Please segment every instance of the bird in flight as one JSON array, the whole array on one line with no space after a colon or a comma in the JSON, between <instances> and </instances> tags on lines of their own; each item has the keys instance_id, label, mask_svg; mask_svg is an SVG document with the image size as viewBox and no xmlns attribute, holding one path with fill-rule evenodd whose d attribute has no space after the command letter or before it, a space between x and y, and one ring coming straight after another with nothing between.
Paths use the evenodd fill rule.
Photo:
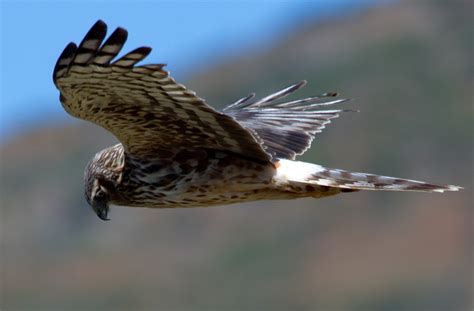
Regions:
<instances>
[{"instance_id":1,"label":"bird in flight","mask_svg":"<svg viewBox=\"0 0 474 311\"><path fill-rule=\"evenodd\" d=\"M416 191L433 192L458 191L461 187L450 185L435 185L419 181L327 168L316 164L295 161L295 157L307 151L314 137L333 119L346 110L332 109L332 105L343 103L346 99L336 99L337 93L325 93L318 96L289 101L281 100L306 85L305 80L256 101L252 93L219 111L213 108L193 92L171 78L162 64L136 65L152 51L150 47L140 47L115 60L127 38L127 31L119 27L104 41L108 27L100 19L93 26L79 45L70 42L59 57L53 72L53 80L60 93L60 100L65 110L72 116L95 123L114 134L120 143L97 153L86 167L84 177L86 199L100 219L108 220L109 204L137 207L163 208L212 206L266 199L291 199L307 197L320 198L346 192L365 190Z\"/></svg>"}]
</instances>

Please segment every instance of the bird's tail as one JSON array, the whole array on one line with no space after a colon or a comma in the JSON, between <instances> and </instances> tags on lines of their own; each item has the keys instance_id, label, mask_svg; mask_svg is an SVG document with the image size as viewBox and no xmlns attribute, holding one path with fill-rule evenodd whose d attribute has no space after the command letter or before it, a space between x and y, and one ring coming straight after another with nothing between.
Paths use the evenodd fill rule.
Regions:
<instances>
[{"instance_id":1,"label":"bird's tail","mask_svg":"<svg viewBox=\"0 0 474 311\"><path fill-rule=\"evenodd\" d=\"M287 182L335 188L340 188L343 193L345 188L347 191L366 190L408 191L431 192L435 192L442 193L446 191L457 191L463 188L458 186L448 185L437 185L414 180L383 176L365 173L351 172L339 169L331 169L323 167L319 165L303 162L287 160L280 160L277 164L277 173L274 181L283 183Z\"/></svg>"}]
</instances>

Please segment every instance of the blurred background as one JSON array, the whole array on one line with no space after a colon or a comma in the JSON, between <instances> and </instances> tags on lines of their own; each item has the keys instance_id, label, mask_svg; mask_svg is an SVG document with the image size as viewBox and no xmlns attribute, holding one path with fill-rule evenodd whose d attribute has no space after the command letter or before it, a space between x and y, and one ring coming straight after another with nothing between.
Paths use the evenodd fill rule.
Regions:
<instances>
[{"instance_id":1,"label":"blurred background","mask_svg":"<svg viewBox=\"0 0 474 311\"><path fill-rule=\"evenodd\" d=\"M1 169L0 262L1 310L468 310L472 309L473 183L473 1L326 1L196 2L113 2L1 1L1 124L0 143ZM94 125L70 118L62 109L50 76L57 57L69 41L79 42L92 24L99 18L109 23L109 31L120 25L130 30L126 51L142 45L155 47L147 62L166 63L173 76L218 108L254 91L260 97L305 78L310 84L296 96L306 96L338 90L342 97L355 99L345 105L362 112L344 114L316 138L312 149L299 159L331 167L424 180L435 183L461 185L466 189L457 193L436 194L361 192L317 200L269 201L214 208L160 210L113 207L110 222L101 222L83 199L82 173L87 161L99 150L117 142L110 134Z\"/></svg>"}]
</instances>

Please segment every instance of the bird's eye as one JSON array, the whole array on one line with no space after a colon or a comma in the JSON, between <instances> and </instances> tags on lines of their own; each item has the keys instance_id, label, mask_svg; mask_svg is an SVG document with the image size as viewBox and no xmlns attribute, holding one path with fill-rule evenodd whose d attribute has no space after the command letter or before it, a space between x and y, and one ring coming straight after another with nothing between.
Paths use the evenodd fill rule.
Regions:
<instances>
[{"instance_id":1,"label":"bird's eye","mask_svg":"<svg viewBox=\"0 0 474 311\"><path fill-rule=\"evenodd\" d=\"M96 192L95 197L97 199L101 199L105 197L105 192L99 190L99 191Z\"/></svg>"}]
</instances>

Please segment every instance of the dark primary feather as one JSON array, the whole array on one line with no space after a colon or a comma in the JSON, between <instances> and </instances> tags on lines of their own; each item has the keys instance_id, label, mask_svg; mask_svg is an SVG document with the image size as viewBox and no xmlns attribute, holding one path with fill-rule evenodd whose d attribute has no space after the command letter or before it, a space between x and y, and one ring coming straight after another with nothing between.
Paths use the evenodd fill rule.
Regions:
<instances>
[{"instance_id":1,"label":"dark primary feather","mask_svg":"<svg viewBox=\"0 0 474 311\"><path fill-rule=\"evenodd\" d=\"M319 108L340 103L348 100L346 99L340 99L329 101L321 101L323 100L337 96L337 93L325 93L318 96L310 97L287 102L280 102L279 100L303 87L307 81L302 81L289 86L289 87L256 101L252 102L253 94L243 98L223 109L223 111L233 117L241 124L248 129L253 131L263 142L265 151L271 154L273 158L289 159L293 160L296 156L304 153L310 146L316 134L322 131L331 119L337 118L341 112L350 111L337 109L329 110L318 110Z\"/></svg>"},{"instance_id":2,"label":"dark primary feather","mask_svg":"<svg viewBox=\"0 0 474 311\"><path fill-rule=\"evenodd\" d=\"M74 57L77 47L75 43L71 42L65 48L58 59L56 63L55 67L53 71L53 81L57 88L58 86L57 81L57 77L59 77L63 75L68 69Z\"/></svg>"},{"instance_id":3,"label":"dark primary feather","mask_svg":"<svg viewBox=\"0 0 474 311\"><path fill-rule=\"evenodd\" d=\"M88 32L79 45L75 53L72 65L86 65L90 63L93 59L97 51L105 37L107 32L107 27L105 23L99 20Z\"/></svg>"},{"instance_id":4,"label":"dark primary feather","mask_svg":"<svg viewBox=\"0 0 474 311\"><path fill-rule=\"evenodd\" d=\"M149 47L139 47L123 56L114 62L113 65L121 67L130 68L131 68L137 63L143 59L150 53L152 49Z\"/></svg>"},{"instance_id":5,"label":"dark primary feather","mask_svg":"<svg viewBox=\"0 0 474 311\"><path fill-rule=\"evenodd\" d=\"M76 117L96 123L113 133L121 142L129 154L140 157L169 157L183 148L205 148L229 151L262 161L268 161L272 157L261 147L261 139L250 130L246 129L233 118L215 110L192 92L173 80L160 64L136 66L136 63L144 59L152 49L148 47L139 47L113 62L114 57L119 53L127 38L127 31L118 27L107 40L102 44L107 32L107 25L99 20L89 31L78 47L73 43L68 44L59 58L53 72L53 79L61 94L61 101L66 111Z\"/></svg>"},{"instance_id":6,"label":"dark primary feather","mask_svg":"<svg viewBox=\"0 0 474 311\"><path fill-rule=\"evenodd\" d=\"M93 62L98 65L103 65L105 66L109 64L112 59L116 57L122 48L126 41L128 36L128 32L124 29L119 26L109 37L106 41L98 51L95 56Z\"/></svg>"}]
</instances>

